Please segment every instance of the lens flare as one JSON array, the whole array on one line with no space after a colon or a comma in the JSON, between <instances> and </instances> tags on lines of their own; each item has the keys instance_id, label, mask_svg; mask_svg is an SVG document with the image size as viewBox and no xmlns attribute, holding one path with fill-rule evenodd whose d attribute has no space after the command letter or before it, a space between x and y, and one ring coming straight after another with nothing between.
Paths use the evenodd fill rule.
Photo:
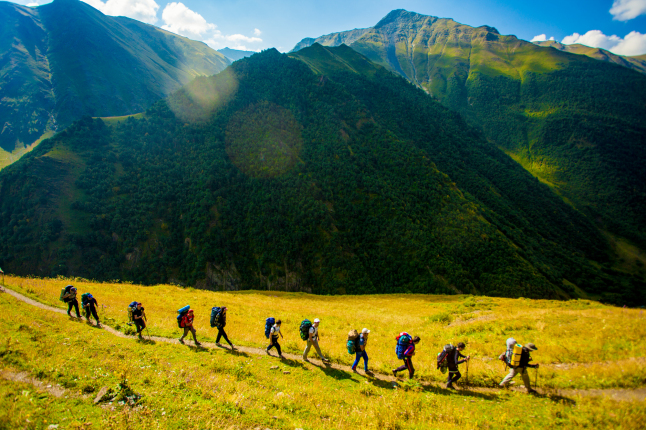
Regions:
<instances>
[{"instance_id":1,"label":"lens flare","mask_svg":"<svg viewBox=\"0 0 646 430\"><path fill-rule=\"evenodd\" d=\"M258 178L268 178L275 177L285 174L300 160L299 156L302 148L302 128L289 110L267 101L263 101L238 112L232 116L226 130L226 151L234 165L247 175Z\"/></svg>"},{"instance_id":2,"label":"lens flare","mask_svg":"<svg viewBox=\"0 0 646 430\"><path fill-rule=\"evenodd\" d=\"M179 119L190 122L208 120L215 111L229 102L238 90L238 80L234 72L228 68L216 75L207 77L198 77L169 97L167 103L169 107Z\"/></svg>"}]
</instances>

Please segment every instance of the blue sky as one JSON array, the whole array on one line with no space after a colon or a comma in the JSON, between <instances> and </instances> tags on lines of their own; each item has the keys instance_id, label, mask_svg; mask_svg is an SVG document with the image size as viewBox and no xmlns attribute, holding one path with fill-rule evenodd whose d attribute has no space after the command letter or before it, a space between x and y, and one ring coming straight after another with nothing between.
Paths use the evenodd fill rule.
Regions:
<instances>
[{"instance_id":1,"label":"blue sky","mask_svg":"<svg viewBox=\"0 0 646 430\"><path fill-rule=\"evenodd\" d=\"M170 2L162 0L82 0L109 15L124 15L162 27L191 38L202 40L217 49L227 46L238 49L257 50L275 47L281 51L289 51L300 39L346 30L373 26L392 9L405 9L423 14L449 18L471 26L489 25L495 27L503 34L513 34L525 40L554 38L565 43L581 43L604 48L623 55L638 55L646 53L646 0L578 0L530 2L505 0L344 0L328 0L324 2L308 0L186 0ZM35 5L48 0L19 0L17 3Z\"/></svg>"}]
</instances>

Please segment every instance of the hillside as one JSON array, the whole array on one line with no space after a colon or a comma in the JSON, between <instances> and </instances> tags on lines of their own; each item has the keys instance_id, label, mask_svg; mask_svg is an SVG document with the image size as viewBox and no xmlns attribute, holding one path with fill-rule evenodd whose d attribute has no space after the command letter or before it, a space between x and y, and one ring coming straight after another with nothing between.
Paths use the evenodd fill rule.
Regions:
<instances>
[{"instance_id":1,"label":"hillside","mask_svg":"<svg viewBox=\"0 0 646 430\"><path fill-rule=\"evenodd\" d=\"M237 50L226 47L221 49L217 50L219 52L232 62L244 58L248 57L256 53L255 51L251 51Z\"/></svg>"},{"instance_id":2,"label":"hillside","mask_svg":"<svg viewBox=\"0 0 646 430\"><path fill-rule=\"evenodd\" d=\"M33 8L0 1L0 17L3 21L0 49L0 117L4 118L0 136L0 149L4 154L0 159L13 161L23 148L38 140L45 133L62 129L83 116L110 116L131 114L143 111L160 98L165 97L196 76L216 74L230 63L224 56L205 45L128 18L106 16L85 3L77 0L56 0L51 3ZM5 154L14 152L14 157Z\"/></svg>"},{"instance_id":3,"label":"hillside","mask_svg":"<svg viewBox=\"0 0 646 430\"><path fill-rule=\"evenodd\" d=\"M217 76L197 79L138 118L104 121L87 117L41 145L17 163L0 172L0 256L4 270L34 275L75 275L97 279L122 279L145 283L172 282L213 289L261 289L316 292L322 294L395 292L454 293L461 292L518 297L568 297L589 295L620 303L642 303L643 282L612 269L608 242L584 217L567 205L501 151L491 146L460 118L400 78L372 64L348 48L338 48L324 57L328 68L337 63L354 70L325 77L314 74L307 65L272 50L239 61ZM316 62L322 47L312 46L308 61ZM356 70L372 70L377 78L368 78Z\"/></svg>"},{"instance_id":4,"label":"hillside","mask_svg":"<svg viewBox=\"0 0 646 430\"><path fill-rule=\"evenodd\" d=\"M614 63L642 73L646 73L646 55L636 56L626 56L618 55L604 49L591 47L579 44L573 44L565 45L556 41L551 40L547 41L533 42L537 45L545 47L550 47L567 52L581 55L585 55L598 60Z\"/></svg>"},{"instance_id":5,"label":"hillside","mask_svg":"<svg viewBox=\"0 0 646 430\"><path fill-rule=\"evenodd\" d=\"M586 215L602 229L624 238L641 248L646 250L646 178L643 167L646 163L646 104L646 76L618 65L529 43L512 36L500 35L495 28L484 26L475 28L452 21L396 9L357 38L355 30L303 42L336 45L346 37L353 49L385 68L401 75L451 109L463 115L471 125L481 130L489 142L505 151L536 177L547 184L567 202ZM631 256L632 267L627 270L634 272L639 265Z\"/></svg>"},{"instance_id":6,"label":"hillside","mask_svg":"<svg viewBox=\"0 0 646 430\"><path fill-rule=\"evenodd\" d=\"M579 426L590 428L641 428L646 421L643 405L644 356L644 326L638 310L624 310L586 301L512 300L486 297L410 295L398 296L327 297L278 292L217 293L160 285L149 287L121 284L98 284L76 279L26 279L7 277L8 287L37 300L28 304L9 294L0 294L0 327L10 335L0 348L0 424L7 428L45 428L49 425L111 428L172 428L187 427L313 429L364 427L378 429L456 428L490 429L510 426L532 429ZM540 365L538 372L531 368L531 383L538 382L539 395L526 395L519 379L509 391L492 388L507 373L497 358L508 336L539 346L531 358ZM82 292L91 291L98 300L103 329L68 318L58 298L59 289L71 282ZM465 342L472 361L459 367L463 376L454 392L443 388L444 374L435 369L435 357L445 343ZM404 330L421 337L414 359L416 374L414 382L388 374L391 368L400 364L394 354L395 335ZM365 326L372 329L367 347L374 376L350 372L351 357L344 348L348 330ZM301 319L321 317L321 346L333 363L325 366L316 357L306 364L299 356L305 343L296 334ZM207 315L212 305L226 305L229 309L226 330L240 351L233 353L212 343L217 331L208 326ZM177 343L176 309L186 303L195 309L195 325L202 348ZM264 353L263 323L268 314L282 319L284 361ZM144 303L150 326L145 340L135 341L123 310L132 298Z\"/></svg>"}]
</instances>

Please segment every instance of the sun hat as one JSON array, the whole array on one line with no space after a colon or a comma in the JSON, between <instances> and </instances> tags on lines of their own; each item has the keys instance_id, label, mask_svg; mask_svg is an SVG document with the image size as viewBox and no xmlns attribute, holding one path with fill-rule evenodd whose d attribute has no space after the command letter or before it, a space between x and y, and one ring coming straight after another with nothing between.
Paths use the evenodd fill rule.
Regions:
<instances>
[{"instance_id":1,"label":"sun hat","mask_svg":"<svg viewBox=\"0 0 646 430\"><path fill-rule=\"evenodd\" d=\"M363 334L367 334L370 333L370 330L366 329L368 328L363 328L362 331Z\"/></svg>"},{"instance_id":2,"label":"sun hat","mask_svg":"<svg viewBox=\"0 0 646 430\"><path fill-rule=\"evenodd\" d=\"M526 343L526 347L531 351L536 351L537 349L537 347L532 343L528 343L527 345Z\"/></svg>"},{"instance_id":3,"label":"sun hat","mask_svg":"<svg viewBox=\"0 0 646 430\"><path fill-rule=\"evenodd\" d=\"M320 321L320 320L321 319L317 318L312 322L317 323L321 322Z\"/></svg>"}]
</instances>

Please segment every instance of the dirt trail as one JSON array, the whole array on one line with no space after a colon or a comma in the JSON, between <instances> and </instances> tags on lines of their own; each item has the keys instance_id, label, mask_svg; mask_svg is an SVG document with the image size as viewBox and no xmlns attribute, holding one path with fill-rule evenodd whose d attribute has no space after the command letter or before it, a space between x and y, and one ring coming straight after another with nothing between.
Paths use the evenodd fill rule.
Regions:
<instances>
[{"instance_id":1,"label":"dirt trail","mask_svg":"<svg viewBox=\"0 0 646 430\"><path fill-rule=\"evenodd\" d=\"M633 389L593 389L583 390L561 389L538 389L540 395L549 395L572 398L578 396L608 397L614 400L627 401L646 401L646 387ZM5 292L19 300L36 307L45 310L66 314L66 310L43 304L5 287ZM348 372L350 366L323 362L310 356L310 367L323 367ZM461 387L454 392L495 394L505 391L497 388L473 387ZM388 383L395 388L402 380L389 375L376 373L366 378ZM235 351L242 353L260 355L267 354L263 348L236 346ZM118 337L136 340L137 336L125 334L109 326L101 324L102 329ZM174 344L180 344L178 339L153 336L146 336L143 338L157 342L162 342ZM424 387L447 392L451 391L437 384L423 382ZM219 346L210 342L201 342L201 348L210 348L229 349L229 347ZM283 355L286 359L302 361L303 356L285 353ZM195 348L194 341L186 339L184 344ZM525 392L519 388L509 388L510 391Z\"/></svg>"}]
</instances>

